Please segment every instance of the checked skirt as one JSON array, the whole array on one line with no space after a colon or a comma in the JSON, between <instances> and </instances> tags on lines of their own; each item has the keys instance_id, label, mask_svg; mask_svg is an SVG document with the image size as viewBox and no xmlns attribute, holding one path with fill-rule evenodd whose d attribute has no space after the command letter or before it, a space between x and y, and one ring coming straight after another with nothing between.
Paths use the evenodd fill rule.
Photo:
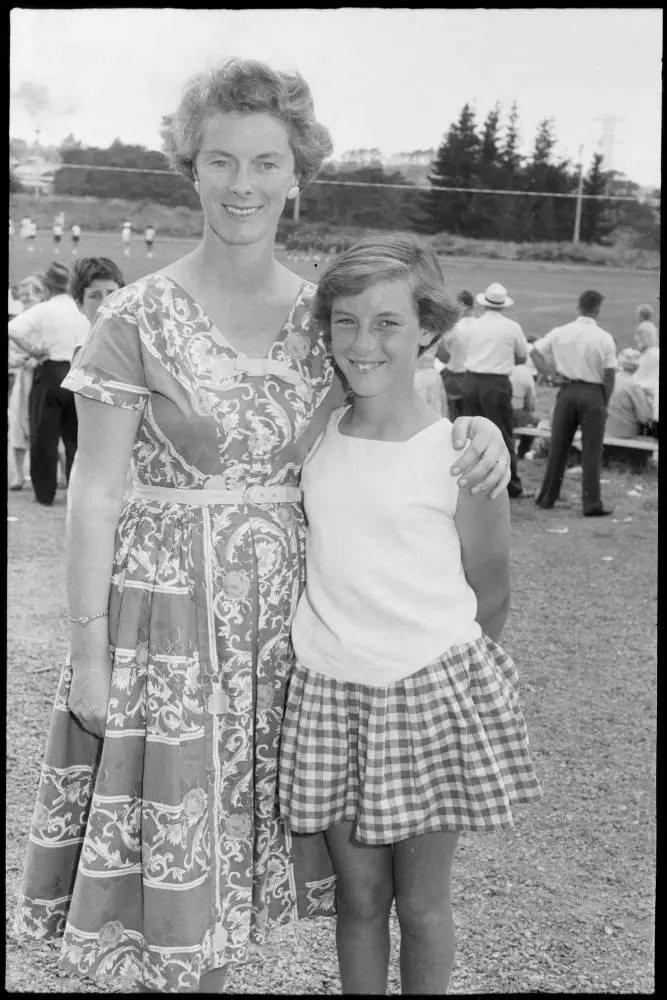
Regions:
<instances>
[{"instance_id":1,"label":"checked skirt","mask_svg":"<svg viewBox=\"0 0 667 1000\"><path fill-rule=\"evenodd\" d=\"M281 817L295 833L313 833L345 821L354 821L353 836L361 843L379 846L437 830L484 831L515 826L511 806L538 800L542 793L530 757L528 736L518 697L518 675L513 662L495 641L485 636L448 649L441 657L406 678L383 687L338 681L296 664L290 680L282 729L279 762L279 800Z\"/></svg>"}]
</instances>

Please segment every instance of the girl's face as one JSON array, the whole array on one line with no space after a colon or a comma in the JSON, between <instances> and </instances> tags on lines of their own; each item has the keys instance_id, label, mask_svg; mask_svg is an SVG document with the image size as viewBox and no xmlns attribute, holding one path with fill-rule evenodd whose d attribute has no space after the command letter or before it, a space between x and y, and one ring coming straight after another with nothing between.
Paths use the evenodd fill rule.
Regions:
<instances>
[{"instance_id":1,"label":"girl's face","mask_svg":"<svg viewBox=\"0 0 667 1000\"><path fill-rule=\"evenodd\" d=\"M279 120L266 113L246 114L215 112L204 121L201 146L195 161L195 170L199 183L199 194L207 225L224 242L234 245L248 245L268 239L273 241L289 188L296 182L294 157L290 147L287 130Z\"/></svg>"},{"instance_id":2,"label":"girl's face","mask_svg":"<svg viewBox=\"0 0 667 1000\"><path fill-rule=\"evenodd\" d=\"M84 290L81 310L84 314L90 323L92 323L98 310L104 299L119 289L119 285L113 280L100 278L92 281L88 287Z\"/></svg>"},{"instance_id":3,"label":"girl's face","mask_svg":"<svg viewBox=\"0 0 667 1000\"><path fill-rule=\"evenodd\" d=\"M357 295L337 297L333 300L330 325L333 357L355 395L364 397L393 396L398 392L412 391L419 348L430 343L433 335L421 329L417 309L409 282L402 279L379 281Z\"/></svg>"}]
</instances>

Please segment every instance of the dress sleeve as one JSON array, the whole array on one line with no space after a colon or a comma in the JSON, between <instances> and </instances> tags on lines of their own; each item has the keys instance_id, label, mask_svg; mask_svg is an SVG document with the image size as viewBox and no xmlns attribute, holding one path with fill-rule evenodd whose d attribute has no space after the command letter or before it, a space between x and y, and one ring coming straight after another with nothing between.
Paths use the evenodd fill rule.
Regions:
<instances>
[{"instance_id":1,"label":"dress sleeve","mask_svg":"<svg viewBox=\"0 0 667 1000\"><path fill-rule=\"evenodd\" d=\"M142 410L150 393L146 380L137 321L130 308L117 300L114 294L114 301L101 307L83 346L77 356L70 372L62 383L64 387L80 395L102 402L128 409Z\"/></svg>"}]
</instances>

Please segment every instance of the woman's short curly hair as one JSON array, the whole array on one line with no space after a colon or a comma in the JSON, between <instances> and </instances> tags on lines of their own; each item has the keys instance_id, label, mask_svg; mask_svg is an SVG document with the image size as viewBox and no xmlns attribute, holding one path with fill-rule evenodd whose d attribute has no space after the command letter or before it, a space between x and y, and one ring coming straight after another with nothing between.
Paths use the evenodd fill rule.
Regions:
<instances>
[{"instance_id":1,"label":"woman's short curly hair","mask_svg":"<svg viewBox=\"0 0 667 1000\"><path fill-rule=\"evenodd\" d=\"M453 327L460 317L461 311L446 293L445 279L436 253L413 237L401 235L366 237L342 253L332 262L323 274L318 285L312 311L315 320L322 324L328 338L330 331L331 315L334 299L340 296L355 296L379 281L406 279L411 286L421 328L433 334L432 342L420 348L419 355L428 350L437 339Z\"/></svg>"},{"instance_id":2,"label":"woman's short curly hair","mask_svg":"<svg viewBox=\"0 0 667 1000\"><path fill-rule=\"evenodd\" d=\"M299 73L278 71L259 61L230 58L209 71L195 75L185 84L180 103L174 112L163 117L161 132L165 154L176 169L192 180L195 176L194 163L200 147L203 123L210 114L216 112L231 112L245 114L263 112L273 115L283 123L287 129L299 179L302 187L317 174L323 162L334 151L329 131L316 120L310 87Z\"/></svg>"}]
</instances>

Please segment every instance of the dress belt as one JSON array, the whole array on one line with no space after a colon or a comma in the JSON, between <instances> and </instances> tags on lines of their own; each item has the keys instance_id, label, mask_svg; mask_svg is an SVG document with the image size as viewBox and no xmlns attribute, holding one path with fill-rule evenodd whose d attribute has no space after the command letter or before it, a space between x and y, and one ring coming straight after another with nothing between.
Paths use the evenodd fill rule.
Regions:
<instances>
[{"instance_id":1,"label":"dress belt","mask_svg":"<svg viewBox=\"0 0 667 1000\"><path fill-rule=\"evenodd\" d=\"M205 488L201 489L184 489L143 485L137 484L132 487L130 498L143 499L197 506L290 503L299 503L303 496L300 487L288 486L252 486L236 489Z\"/></svg>"}]
</instances>

